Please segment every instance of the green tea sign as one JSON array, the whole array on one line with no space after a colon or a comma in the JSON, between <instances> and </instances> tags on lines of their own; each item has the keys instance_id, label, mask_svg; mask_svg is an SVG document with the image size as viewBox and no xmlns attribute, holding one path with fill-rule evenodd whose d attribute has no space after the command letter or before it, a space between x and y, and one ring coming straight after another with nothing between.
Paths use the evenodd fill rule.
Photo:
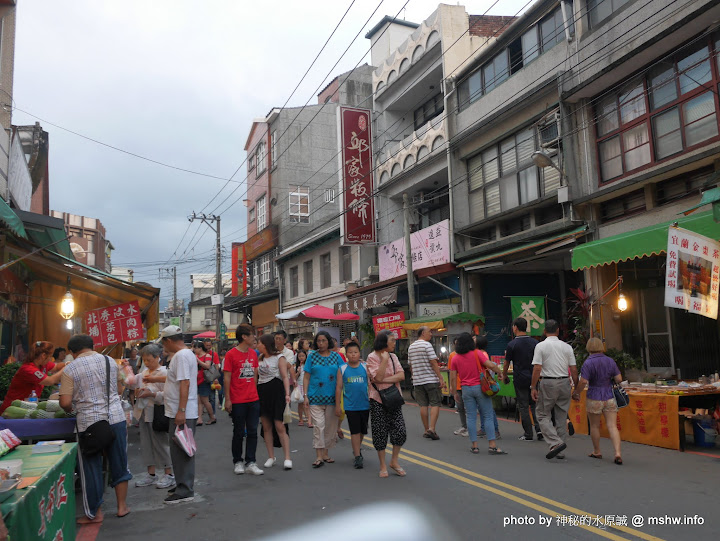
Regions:
<instances>
[{"instance_id":1,"label":"green tea sign","mask_svg":"<svg viewBox=\"0 0 720 541\"><path fill-rule=\"evenodd\" d=\"M518 297L510 297L511 305L511 311L513 320L519 317L526 319L528 323L527 333L532 336L539 336L543 334L545 321L545 297Z\"/></svg>"}]
</instances>

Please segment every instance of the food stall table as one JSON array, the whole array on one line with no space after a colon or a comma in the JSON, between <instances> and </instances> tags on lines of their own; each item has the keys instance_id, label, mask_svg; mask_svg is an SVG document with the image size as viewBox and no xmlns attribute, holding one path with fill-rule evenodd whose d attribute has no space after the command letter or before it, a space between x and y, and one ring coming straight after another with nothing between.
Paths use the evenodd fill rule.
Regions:
<instances>
[{"instance_id":1,"label":"food stall table","mask_svg":"<svg viewBox=\"0 0 720 541\"><path fill-rule=\"evenodd\" d=\"M58 419L7 419L0 417L0 430L9 429L21 440L25 443L31 444L37 441L41 441L63 439L67 441L76 441L75 428L76 419L73 417Z\"/></svg>"},{"instance_id":2,"label":"food stall table","mask_svg":"<svg viewBox=\"0 0 720 541\"><path fill-rule=\"evenodd\" d=\"M509 418L510 412L512 409L513 400L515 400L515 417L517 421L519 418L519 412L517 408L516 394L513 381L513 374L509 373L508 374L509 383L506 384L500 381L500 390L497 396L501 397L503 405L507 413L506 418Z\"/></svg>"},{"instance_id":3,"label":"food stall table","mask_svg":"<svg viewBox=\"0 0 720 541\"><path fill-rule=\"evenodd\" d=\"M618 410L617 425L620 432L621 440L677 450L684 450L684 416L680 419L679 411L681 407L687 407L701 397L706 401L713 401L720 397L720 392L688 392L684 394L667 394L667 392L647 392L627 390L630 400L629 406ZM580 401L571 401L569 416L575 427L576 433L589 434L589 428L585 405L586 391L583 391ZM609 439L604 417L601 421L601 436Z\"/></svg>"},{"instance_id":4,"label":"food stall table","mask_svg":"<svg viewBox=\"0 0 720 541\"><path fill-rule=\"evenodd\" d=\"M22 445L0 459L0 465L3 461L22 459L22 479L34 478L26 488L14 489L0 495L0 499L5 498L0 507L10 538L14 540L34 540L75 539L76 528L75 505L75 495L73 477L76 461L77 443L65 443L59 452L33 455L31 451L32 446Z\"/></svg>"}]
</instances>

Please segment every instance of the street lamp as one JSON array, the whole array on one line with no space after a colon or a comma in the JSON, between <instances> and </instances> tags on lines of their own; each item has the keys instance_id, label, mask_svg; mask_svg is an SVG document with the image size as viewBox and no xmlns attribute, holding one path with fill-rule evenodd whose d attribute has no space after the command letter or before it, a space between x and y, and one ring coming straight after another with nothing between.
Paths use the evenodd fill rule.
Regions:
<instances>
[{"instance_id":1,"label":"street lamp","mask_svg":"<svg viewBox=\"0 0 720 541\"><path fill-rule=\"evenodd\" d=\"M628 309L628 303L626 298L624 294L620 293L618 297L618 299L617 306L619 311L624 312Z\"/></svg>"},{"instance_id":2,"label":"street lamp","mask_svg":"<svg viewBox=\"0 0 720 541\"><path fill-rule=\"evenodd\" d=\"M531 156L533 161L537 167L541 168L545 168L549 167L553 168L559 172L562 180L565 176L563 171L558 167L552 159L546 152L542 151L535 151Z\"/></svg>"}]
</instances>

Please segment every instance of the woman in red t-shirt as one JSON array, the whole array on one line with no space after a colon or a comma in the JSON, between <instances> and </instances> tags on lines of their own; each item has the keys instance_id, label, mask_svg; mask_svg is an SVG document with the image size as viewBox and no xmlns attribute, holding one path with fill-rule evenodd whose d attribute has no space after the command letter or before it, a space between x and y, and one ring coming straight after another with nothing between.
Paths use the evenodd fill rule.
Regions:
<instances>
[{"instance_id":1,"label":"woman in red t-shirt","mask_svg":"<svg viewBox=\"0 0 720 541\"><path fill-rule=\"evenodd\" d=\"M39 341L34 343L29 354L13 378L4 400L0 408L0 415L15 400L26 400L34 390L39 399L44 386L55 386L60 380L63 364L56 373L48 376L56 367L55 363L51 362L54 346L51 342Z\"/></svg>"}]
</instances>

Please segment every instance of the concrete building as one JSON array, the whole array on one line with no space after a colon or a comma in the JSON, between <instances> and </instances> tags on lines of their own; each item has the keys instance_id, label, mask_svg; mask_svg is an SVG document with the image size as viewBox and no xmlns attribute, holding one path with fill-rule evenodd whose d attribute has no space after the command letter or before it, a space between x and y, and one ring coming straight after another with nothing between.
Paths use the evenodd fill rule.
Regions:
<instances>
[{"instance_id":1,"label":"concrete building","mask_svg":"<svg viewBox=\"0 0 720 541\"><path fill-rule=\"evenodd\" d=\"M341 209L341 191L338 170L339 143L337 126L339 105L370 107L371 67L365 65L332 80L318 96L318 104L299 108L275 108L264 118L253 122L246 149L249 153L248 226L248 241L234 246L235 268L246 269L247 287L226 310L241 311L260 333L276 329L275 313L318 303L330 307L343 295L345 281L360 280L362 267L366 269L374 263L371 250L363 262L363 250L340 246L340 230L337 219ZM289 325L291 334L310 332L308 328Z\"/></svg>"},{"instance_id":2,"label":"concrete building","mask_svg":"<svg viewBox=\"0 0 720 541\"><path fill-rule=\"evenodd\" d=\"M73 253L77 261L107 273L112 272L111 255L114 247L106 237L106 230L99 219L82 216L59 211L50 211L52 216L63 220Z\"/></svg>"},{"instance_id":3,"label":"concrete building","mask_svg":"<svg viewBox=\"0 0 720 541\"><path fill-rule=\"evenodd\" d=\"M14 59L16 16L16 0L1 0L0 5L0 123L2 129L0 136L0 197L5 201L10 201L8 180L9 172L9 161L11 141L11 127L14 71Z\"/></svg>"},{"instance_id":4,"label":"concrete building","mask_svg":"<svg viewBox=\"0 0 720 541\"><path fill-rule=\"evenodd\" d=\"M215 291L215 274L191 274L190 279L192 286L191 299L184 317L183 331L187 339L196 334L207 331L215 331L217 323L217 307L211 304L211 297ZM238 323L237 314L223 312L222 317L225 324L229 330L234 330ZM231 274L222 274L223 294L227 297L231 290ZM172 300L166 311L166 319L178 316L172 316Z\"/></svg>"}]
</instances>

